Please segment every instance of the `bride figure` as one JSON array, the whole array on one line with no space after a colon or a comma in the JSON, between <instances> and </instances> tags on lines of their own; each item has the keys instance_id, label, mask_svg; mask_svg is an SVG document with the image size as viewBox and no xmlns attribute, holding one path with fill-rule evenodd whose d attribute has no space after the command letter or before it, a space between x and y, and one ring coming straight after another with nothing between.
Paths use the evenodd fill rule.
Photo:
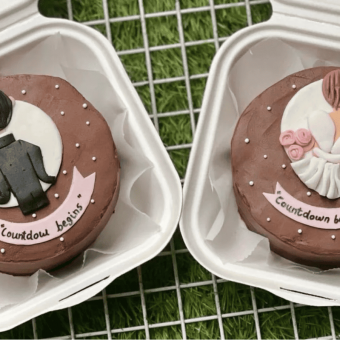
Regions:
<instances>
[{"instance_id":1,"label":"bride figure","mask_svg":"<svg viewBox=\"0 0 340 340\"><path fill-rule=\"evenodd\" d=\"M340 84L340 70L336 70L327 74L323 80L322 89L324 97L328 103L332 106L333 111L330 113L320 110L313 112L308 118L308 125L312 135L316 142L313 152L316 156L325 160L331 163L340 163Z\"/></svg>"},{"instance_id":2,"label":"bride figure","mask_svg":"<svg viewBox=\"0 0 340 340\"><path fill-rule=\"evenodd\" d=\"M330 199L335 199L340 197L340 85L340 70L335 70L330 72L321 80L310 84L299 91L293 98L287 107L282 119L280 142L285 149L291 161L292 168L306 186L318 192L321 196L325 196ZM325 108L330 106L334 110L331 112ZM317 108L315 111L309 111L310 107ZM314 91L320 91L322 87L322 95ZM290 127L282 131L283 126ZM314 94L315 98L307 97Z\"/></svg>"}]
</instances>

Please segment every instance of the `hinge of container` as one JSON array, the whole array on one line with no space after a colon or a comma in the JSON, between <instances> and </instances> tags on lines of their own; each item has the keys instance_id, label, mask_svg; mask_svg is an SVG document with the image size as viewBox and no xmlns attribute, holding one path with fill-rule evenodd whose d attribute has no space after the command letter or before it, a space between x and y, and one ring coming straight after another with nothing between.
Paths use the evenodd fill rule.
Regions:
<instances>
[{"instance_id":1,"label":"hinge of container","mask_svg":"<svg viewBox=\"0 0 340 340\"><path fill-rule=\"evenodd\" d=\"M273 8L273 12L279 14L305 19L321 23L331 24L335 25L340 26L340 0L270 0Z\"/></svg>"},{"instance_id":2,"label":"hinge of container","mask_svg":"<svg viewBox=\"0 0 340 340\"><path fill-rule=\"evenodd\" d=\"M34 15L38 13L38 0L0 0L0 31L16 23Z\"/></svg>"}]
</instances>

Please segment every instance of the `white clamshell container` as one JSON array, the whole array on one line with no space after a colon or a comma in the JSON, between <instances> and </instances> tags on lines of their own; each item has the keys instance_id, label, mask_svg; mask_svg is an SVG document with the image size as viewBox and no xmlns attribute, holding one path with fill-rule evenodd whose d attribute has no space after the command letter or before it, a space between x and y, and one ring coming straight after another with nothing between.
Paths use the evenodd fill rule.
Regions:
<instances>
[{"instance_id":1,"label":"white clamshell container","mask_svg":"<svg viewBox=\"0 0 340 340\"><path fill-rule=\"evenodd\" d=\"M238 107L240 114L253 99L268 87L281 79L282 75L277 72L278 68L290 70L289 74L309 67L323 65L340 65L340 27L339 23L340 0L271 0L273 15L269 21L243 29L232 36L223 44L214 59L211 67L190 159L188 166L184 188L184 203L180 226L184 240L190 252L200 264L219 277L264 289L293 302L318 306L340 305L340 271L336 270L317 274L311 270L297 268L281 272L279 267L275 269L251 259L245 262L224 262L206 241L207 235L213 221L219 218L220 201L212 188L209 175L213 164L214 149L220 148L221 135L235 126L235 98L227 91L230 77L237 62L256 45L269 39L278 40L294 49L298 55L303 55L300 69L290 69L284 54L280 56L277 52L274 60L270 60L270 54L275 54L274 50L266 51L270 61L267 66L252 64L254 76L246 77L239 77L233 73L234 85L236 80L240 96L243 96L243 105ZM260 81L267 86L258 87L256 82L265 73L268 78ZM231 176L230 183L220 182L223 191L231 187ZM234 248L244 249L246 245L240 239ZM314 62L309 64L309 59L327 61L323 63Z\"/></svg>"},{"instance_id":2,"label":"white clamshell container","mask_svg":"<svg viewBox=\"0 0 340 340\"><path fill-rule=\"evenodd\" d=\"M157 182L157 195L153 195L150 183L146 185L138 185L138 190L149 191L141 194L147 202L143 202L145 209L153 216L153 220L160 226L160 232L153 234L147 242L138 246L134 250L119 254L112 260L104 256L98 256L95 262L95 267L85 268L61 280L56 279L53 284L44 287L44 281L38 291L29 300L0 309L0 332L10 329L32 318L47 312L72 306L81 303L98 293L116 278L156 256L169 242L177 226L182 207L182 192L179 177L139 97L126 73L120 60L113 47L105 37L94 29L85 26L68 20L45 18L38 12L38 0L1 0L0 13L0 62L5 61L7 56L11 57L25 53L45 39L59 33L67 46L74 49L77 56L77 61L82 69L91 69L94 64L105 75L127 109L129 113L127 121L130 134L134 136L130 146L140 152L153 163L153 181Z\"/></svg>"}]
</instances>

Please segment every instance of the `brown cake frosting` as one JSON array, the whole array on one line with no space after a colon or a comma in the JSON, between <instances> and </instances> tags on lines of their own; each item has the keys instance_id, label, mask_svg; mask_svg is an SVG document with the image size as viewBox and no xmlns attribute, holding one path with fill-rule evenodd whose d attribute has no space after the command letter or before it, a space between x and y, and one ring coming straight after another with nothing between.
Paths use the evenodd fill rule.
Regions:
<instances>
[{"instance_id":1,"label":"brown cake frosting","mask_svg":"<svg viewBox=\"0 0 340 340\"><path fill-rule=\"evenodd\" d=\"M288 259L301 264L319 267L323 269L340 267L340 222L339 229L316 228L299 222L286 216L275 208L265 197L264 193L274 194L278 182L295 199L311 206L323 208L339 208L340 217L340 198L330 199L307 187L294 171L291 165L291 161L284 147L280 144L281 122L285 108L295 94L307 85L321 79L337 68L331 67L319 67L309 69L290 75L267 89L251 102L242 114L235 129L231 145L232 166L234 191L240 214L249 229L267 237L272 251ZM329 88L334 85L327 77L328 81L323 87L324 95L331 96ZM330 102L339 102L339 97L335 96Z\"/></svg>"},{"instance_id":2,"label":"brown cake frosting","mask_svg":"<svg viewBox=\"0 0 340 340\"><path fill-rule=\"evenodd\" d=\"M71 186L74 166L84 178L95 173L95 181L90 203L78 221L62 235L62 240L58 237L43 243L28 245L16 245L0 241L0 246L3 250L0 254L0 272L18 275L30 275L39 269L50 270L70 260L91 245L105 226L114 211L118 197L120 168L117 151L109 128L104 118L76 89L63 79L48 76L30 75L16 75L0 78L0 89L17 100L25 101L38 107L51 117L59 131L63 146L61 167L55 182L47 191L49 205L37 211L36 216L24 215L19 207L5 208L0 208L0 219L21 224L31 222L38 221L47 217L59 208L67 197ZM57 223L61 223L67 217L61 216Z\"/></svg>"}]
</instances>

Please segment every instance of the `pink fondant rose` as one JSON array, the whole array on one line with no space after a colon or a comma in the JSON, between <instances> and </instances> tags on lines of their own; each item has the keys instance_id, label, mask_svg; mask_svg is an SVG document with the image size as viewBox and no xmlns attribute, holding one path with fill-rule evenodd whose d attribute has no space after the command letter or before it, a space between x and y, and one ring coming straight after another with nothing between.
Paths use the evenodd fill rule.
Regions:
<instances>
[{"instance_id":1,"label":"pink fondant rose","mask_svg":"<svg viewBox=\"0 0 340 340\"><path fill-rule=\"evenodd\" d=\"M310 143L312 139L312 135L310 131L306 129L303 128L296 130L295 135L296 143L301 146L306 146Z\"/></svg>"},{"instance_id":2,"label":"pink fondant rose","mask_svg":"<svg viewBox=\"0 0 340 340\"><path fill-rule=\"evenodd\" d=\"M296 160L300 160L304 154L304 152L303 148L299 145L290 145L288 149L288 154L291 159Z\"/></svg>"},{"instance_id":3,"label":"pink fondant rose","mask_svg":"<svg viewBox=\"0 0 340 340\"><path fill-rule=\"evenodd\" d=\"M287 130L283 132L282 132L279 138L281 145L286 146L287 146L291 145L295 143L295 134L293 130Z\"/></svg>"}]
</instances>

